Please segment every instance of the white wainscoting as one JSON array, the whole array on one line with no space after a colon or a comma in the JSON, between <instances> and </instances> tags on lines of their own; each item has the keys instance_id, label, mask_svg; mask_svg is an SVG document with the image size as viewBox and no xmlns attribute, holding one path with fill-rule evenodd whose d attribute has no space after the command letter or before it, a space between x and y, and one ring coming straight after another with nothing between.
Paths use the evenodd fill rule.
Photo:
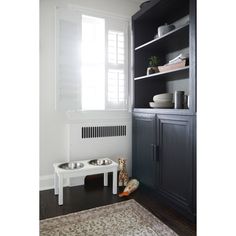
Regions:
<instances>
[{"instance_id":1,"label":"white wainscoting","mask_svg":"<svg viewBox=\"0 0 236 236\"><path fill-rule=\"evenodd\" d=\"M119 157L123 157L127 159L127 169L130 176L132 172L131 144L132 146L131 131L132 133L131 119L122 120L118 120L100 121L94 121L78 123L69 125L69 140L70 138L69 145L70 148L69 157L71 161L78 160L84 160L100 158L109 158L117 162ZM82 139L82 127L111 126L117 126L120 125L126 125L126 136L121 136L86 138ZM71 185L78 185L82 181L74 179L75 180L71 180Z\"/></svg>"},{"instance_id":2,"label":"white wainscoting","mask_svg":"<svg viewBox=\"0 0 236 236\"><path fill-rule=\"evenodd\" d=\"M131 114L129 114L129 117L114 119L96 119L92 120L80 119L71 119L69 124L67 124L67 153L65 161L88 160L88 159L105 158L107 157L117 162L119 157L123 157L127 159L127 170L130 176L132 172L132 152L131 148L132 144L132 125ZM107 126L116 126L121 125L126 126L126 136L101 137L91 138L82 138L82 127ZM40 177L40 190L53 189L53 175L44 175ZM73 178L65 181L64 184L65 186L69 186L84 185L84 178Z\"/></svg>"}]
</instances>

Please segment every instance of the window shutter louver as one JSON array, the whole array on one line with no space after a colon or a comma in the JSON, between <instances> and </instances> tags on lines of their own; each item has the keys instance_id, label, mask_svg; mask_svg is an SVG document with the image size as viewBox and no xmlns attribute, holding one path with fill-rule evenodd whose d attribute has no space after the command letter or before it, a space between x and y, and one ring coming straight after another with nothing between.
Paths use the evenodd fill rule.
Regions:
<instances>
[{"instance_id":1,"label":"window shutter louver","mask_svg":"<svg viewBox=\"0 0 236 236\"><path fill-rule=\"evenodd\" d=\"M107 34L107 56L106 77L107 81L106 86L107 84L106 92L107 90L106 103L106 107L109 109L128 109L128 36L127 38L128 32L128 22L116 20L116 21L112 20L108 20L107 23L106 36Z\"/></svg>"},{"instance_id":2,"label":"window shutter louver","mask_svg":"<svg viewBox=\"0 0 236 236\"><path fill-rule=\"evenodd\" d=\"M64 10L63 12L57 9L57 21L56 28L57 26L56 47L56 56L57 60L56 71L57 76L56 85L56 92L57 100L56 102L57 110L62 111L74 110L81 109L81 104L80 99L81 95L80 72L80 65L79 61L80 49L80 45L79 45L81 34L80 20L78 16L74 16Z\"/></svg>"}]
</instances>

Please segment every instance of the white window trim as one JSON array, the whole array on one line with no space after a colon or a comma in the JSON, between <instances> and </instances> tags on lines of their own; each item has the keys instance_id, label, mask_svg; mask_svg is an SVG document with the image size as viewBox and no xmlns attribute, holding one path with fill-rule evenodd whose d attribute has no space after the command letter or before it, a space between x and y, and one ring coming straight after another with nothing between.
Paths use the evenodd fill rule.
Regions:
<instances>
[{"instance_id":1,"label":"white window trim","mask_svg":"<svg viewBox=\"0 0 236 236\"><path fill-rule=\"evenodd\" d=\"M86 14L96 14L97 17L106 17L115 19L119 20L123 20L128 22L131 23L131 18L130 16L118 14L101 10L90 8L78 5L70 4L69 3L67 9L70 10L74 10L75 12L77 11L82 12Z\"/></svg>"}]
</instances>

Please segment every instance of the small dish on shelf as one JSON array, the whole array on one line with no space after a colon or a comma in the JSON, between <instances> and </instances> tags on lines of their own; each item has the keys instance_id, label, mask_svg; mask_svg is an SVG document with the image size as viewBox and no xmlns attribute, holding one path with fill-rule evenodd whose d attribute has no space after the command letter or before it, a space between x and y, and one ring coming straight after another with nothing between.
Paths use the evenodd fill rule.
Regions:
<instances>
[{"instance_id":1,"label":"small dish on shelf","mask_svg":"<svg viewBox=\"0 0 236 236\"><path fill-rule=\"evenodd\" d=\"M158 27L157 34L159 38L170 32L175 29L175 26L170 24L169 26L166 22L165 25L162 25Z\"/></svg>"},{"instance_id":2,"label":"small dish on shelf","mask_svg":"<svg viewBox=\"0 0 236 236\"><path fill-rule=\"evenodd\" d=\"M174 106L175 105L171 102L149 102L150 107L153 108L173 108Z\"/></svg>"}]
</instances>

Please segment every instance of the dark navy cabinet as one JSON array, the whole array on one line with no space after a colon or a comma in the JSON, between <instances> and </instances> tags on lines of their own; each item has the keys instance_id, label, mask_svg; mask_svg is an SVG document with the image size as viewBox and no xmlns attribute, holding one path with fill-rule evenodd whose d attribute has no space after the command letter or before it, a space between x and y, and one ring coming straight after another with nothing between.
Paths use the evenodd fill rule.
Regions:
<instances>
[{"instance_id":1,"label":"dark navy cabinet","mask_svg":"<svg viewBox=\"0 0 236 236\"><path fill-rule=\"evenodd\" d=\"M195 116L167 115L141 113L133 113L133 177L137 178L141 183L154 189L160 197L181 212L190 219L194 219L195 211L195 171L194 138Z\"/></svg>"},{"instance_id":2,"label":"dark navy cabinet","mask_svg":"<svg viewBox=\"0 0 236 236\"><path fill-rule=\"evenodd\" d=\"M132 17L133 61L133 123L133 152L132 157L133 167L133 177L137 178L142 183L154 189L156 194L174 208L178 210L191 220L195 220L196 216L196 93L197 89L196 82L196 8L196 0L151 0L136 13ZM175 93L175 91L184 91L186 103L181 109L174 109L173 107L165 108L158 106L151 108L150 103L155 95L166 93ZM158 66L168 63L180 54L184 55L188 58L184 66L177 69L170 69L163 72L157 71L152 74L147 74L148 62L151 56L156 56L160 59ZM163 35L157 35L158 28L166 23L174 25L175 29Z\"/></svg>"},{"instance_id":3,"label":"dark navy cabinet","mask_svg":"<svg viewBox=\"0 0 236 236\"><path fill-rule=\"evenodd\" d=\"M195 159L194 155L193 136L195 116L160 115L157 115L157 139L159 150L158 169L156 173L158 178L157 187L159 194L172 203L181 210L186 212L186 214L193 214L194 212L194 180Z\"/></svg>"},{"instance_id":4,"label":"dark navy cabinet","mask_svg":"<svg viewBox=\"0 0 236 236\"><path fill-rule=\"evenodd\" d=\"M156 187L155 186L155 173L156 151L155 147L156 141L156 123L155 114L138 113L133 115L133 158L133 163L132 167L133 171L132 176L138 178L140 182L152 188Z\"/></svg>"}]
</instances>

